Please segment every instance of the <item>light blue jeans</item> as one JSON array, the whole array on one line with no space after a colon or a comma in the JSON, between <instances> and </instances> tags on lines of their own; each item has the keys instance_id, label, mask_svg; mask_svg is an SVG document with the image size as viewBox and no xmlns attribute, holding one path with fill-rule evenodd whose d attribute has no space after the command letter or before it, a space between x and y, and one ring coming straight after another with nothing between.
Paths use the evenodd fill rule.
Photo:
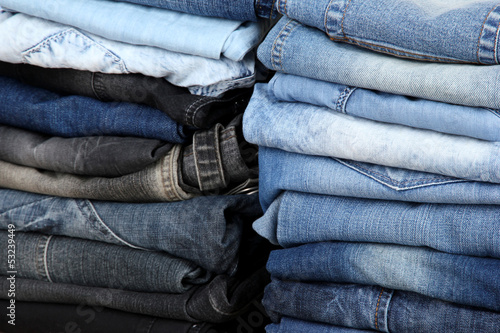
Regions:
<instances>
[{"instance_id":1,"label":"light blue jeans","mask_svg":"<svg viewBox=\"0 0 500 333\"><path fill-rule=\"evenodd\" d=\"M500 5L494 0L470 1L472 0L382 0L378 1L364 0L277 0L278 11L305 24L325 31L332 40L345 42L378 51L406 58L418 59L439 62L470 62L486 64L499 64L500 58L499 53L500 49L498 33L500 21Z\"/></svg>"},{"instance_id":2,"label":"light blue jeans","mask_svg":"<svg viewBox=\"0 0 500 333\"><path fill-rule=\"evenodd\" d=\"M468 137L446 134L394 124L390 124L369 120L332 111L328 108L302 103L281 102L270 94L265 84L257 84L249 104L244 114L243 127L246 140L260 146L272 147L302 154L325 156L433 173L470 180L500 183L500 142L490 142Z\"/></svg>"},{"instance_id":3,"label":"light blue jeans","mask_svg":"<svg viewBox=\"0 0 500 333\"><path fill-rule=\"evenodd\" d=\"M278 71L346 85L450 103L471 106L488 107L496 109L500 108L500 83L498 79L500 68L496 66L482 66L467 64L457 64L435 63L400 58L372 51L344 43L332 42L325 33L317 29L305 26L296 21L283 17L273 28L258 48L258 57L266 67Z\"/></svg>"},{"instance_id":4,"label":"light blue jeans","mask_svg":"<svg viewBox=\"0 0 500 333\"><path fill-rule=\"evenodd\" d=\"M475 205L435 204L343 197L328 195L320 195L301 192L285 191L270 206L263 217L254 222L253 227L257 232L271 241L286 248L306 243L329 241L369 242L417 246L426 246L444 252L475 256L500 258L500 234L496 221L500 221L500 205Z\"/></svg>"},{"instance_id":5,"label":"light blue jeans","mask_svg":"<svg viewBox=\"0 0 500 333\"><path fill-rule=\"evenodd\" d=\"M500 281L498 277L500 273L500 259L457 255L442 252L423 247L368 243L328 242L306 244L298 247L272 251L267 264L267 268L273 278L284 280L343 283L367 285L376 285L391 289L415 292L429 297L463 305L479 307L500 312Z\"/></svg>"},{"instance_id":6,"label":"light blue jeans","mask_svg":"<svg viewBox=\"0 0 500 333\"><path fill-rule=\"evenodd\" d=\"M219 59L222 55L234 61L240 61L259 41L261 37L261 24L253 22L246 22L194 15L169 10L123 2L104 0L0 0L0 6L15 11L67 25L110 39L131 44L152 46L176 52L200 56L215 59Z\"/></svg>"},{"instance_id":7,"label":"light blue jeans","mask_svg":"<svg viewBox=\"0 0 500 333\"><path fill-rule=\"evenodd\" d=\"M384 122L398 124L452 134L472 137L490 141L500 141L500 111L487 108L470 107L413 98L360 88L337 84L289 74L277 73L272 79L268 86L269 92L280 101L297 102L307 103L330 108L334 111L359 117Z\"/></svg>"},{"instance_id":8,"label":"light blue jeans","mask_svg":"<svg viewBox=\"0 0 500 333\"><path fill-rule=\"evenodd\" d=\"M231 89L251 86L255 80L255 56L251 52L241 61L235 62L223 56L218 60L174 52L154 47L128 44L107 39L77 29L73 27L23 14L14 14L0 10L0 60L12 63L24 63L49 68L70 68L89 71L115 74L138 73L154 77L163 77L172 84L188 88L194 94L212 96L217 96Z\"/></svg>"}]
</instances>

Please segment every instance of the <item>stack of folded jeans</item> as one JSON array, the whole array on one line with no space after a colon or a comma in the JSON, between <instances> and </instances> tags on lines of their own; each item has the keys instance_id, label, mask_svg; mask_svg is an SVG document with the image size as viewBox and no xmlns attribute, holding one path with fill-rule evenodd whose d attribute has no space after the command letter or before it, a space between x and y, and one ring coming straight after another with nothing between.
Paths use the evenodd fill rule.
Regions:
<instances>
[{"instance_id":1,"label":"stack of folded jeans","mask_svg":"<svg viewBox=\"0 0 500 333\"><path fill-rule=\"evenodd\" d=\"M500 332L500 234L498 226L500 197L499 82L498 34L500 5L493 1L460 1L456 2L385 0L377 1L349 0L277 0L278 11L284 15L259 46L258 57L268 68L278 72L268 84L257 84L243 119L244 136L249 142L259 145L260 200L266 214L254 223L254 230L284 248L272 252L267 265L273 281L266 289L263 302L274 323L267 327L268 332L344 332L369 331L402 332Z\"/></svg>"},{"instance_id":2,"label":"stack of folded jeans","mask_svg":"<svg viewBox=\"0 0 500 333\"><path fill-rule=\"evenodd\" d=\"M256 192L258 175L257 147L243 139L241 120L257 75L254 50L267 23L257 18L273 16L269 1L245 1L237 6L221 2L187 1L135 1L121 2L109 0L75 1L17 1L0 1L0 100L0 235L2 247L2 304L15 305L0 328L8 332L73 331L77 329L112 332L134 331L205 332L218 330L211 323L225 323L236 318L261 295L270 278L264 267L269 250L268 242L254 232L251 225L262 213Z\"/></svg>"}]
</instances>

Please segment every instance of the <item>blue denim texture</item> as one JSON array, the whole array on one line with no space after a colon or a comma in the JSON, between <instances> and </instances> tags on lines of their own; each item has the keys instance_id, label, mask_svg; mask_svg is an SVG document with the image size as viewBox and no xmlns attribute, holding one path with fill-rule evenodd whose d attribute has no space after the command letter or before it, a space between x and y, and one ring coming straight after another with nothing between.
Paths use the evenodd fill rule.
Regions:
<instances>
[{"instance_id":1,"label":"blue denim texture","mask_svg":"<svg viewBox=\"0 0 500 333\"><path fill-rule=\"evenodd\" d=\"M332 40L344 42L401 57L438 62L468 62L486 64L499 64L498 28L500 23L500 7L496 0L482 1L451 1L429 0L422 1L390 0L375 1L362 0L277 0L278 11L282 14L308 25L323 30Z\"/></svg>"},{"instance_id":2,"label":"blue denim texture","mask_svg":"<svg viewBox=\"0 0 500 333\"><path fill-rule=\"evenodd\" d=\"M24 84L14 79L0 76L0 120L2 124L8 125L55 136L68 137L103 135L130 136L156 139L174 143L183 143L186 138L186 132L189 133L188 127L182 125L174 121L167 115L161 111L144 105L122 102L102 102L93 98L76 95L62 95L43 89Z\"/></svg>"},{"instance_id":3,"label":"blue denim texture","mask_svg":"<svg viewBox=\"0 0 500 333\"><path fill-rule=\"evenodd\" d=\"M425 246L444 252L474 256L500 258L500 235L496 221L500 221L500 206L493 205L437 204L368 199L314 194L301 192L285 191L273 201L263 217L254 222L253 227L257 232L271 241L286 248L302 244L329 241L368 242L394 244L413 246Z\"/></svg>"},{"instance_id":4,"label":"blue denim texture","mask_svg":"<svg viewBox=\"0 0 500 333\"><path fill-rule=\"evenodd\" d=\"M302 333L306 332L323 333L364 333L377 332L372 330L360 330L349 328L325 324L314 322L304 321L292 318L284 317L279 324L271 324L266 327L266 333Z\"/></svg>"},{"instance_id":5,"label":"blue denim texture","mask_svg":"<svg viewBox=\"0 0 500 333\"><path fill-rule=\"evenodd\" d=\"M414 332L425 333L444 332L465 333L500 332L500 313L472 307L463 306L426 297L416 293L387 289L376 286L369 286L346 284L320 283L307 283L292 281L273 280L266 288L263 304L274 322L279 322L281 317L286 316L303 320L361 329L369 329L382 332L389 332L410 333Z\"/></svg>"},{"instance_id":6,"label":"blue denim texture","mask_svg":"<svg viewBox=\"0 0 500 333\"><path fill-rule=\"evenodd\" d=\"M303 154L333 157L439 174L471 180L496 183L500 183L500 143L453 135L399 125L369 120L332 111L328 108L304 103L283 102L270 95L266 84L256 84L254 93L244 114L243 127L246 140L260 146L272 147Z\"/></svg>"},{"instance_id":7,"label":"blue denim texture","mask_svg":"<svg viewBox=\"0 0 500 333\"><path fill-rule=\"evenodd\" d=\"M334 111L354 116L383 122L392 123L457 135L467 136L490 141L500 141L500 134L498 130L500 123L500 112L494 109L471 107L438 102L422 99L418 99L360 88L342 85L289 74L277 73L269 83L268 88L271 94L278 100L282 101L307 103L329 108Z\"/></svg>"},{"instance_id":8,"label":"blue denim texture","mask_svg":"<svg viewBox=\"0 0 500 333\"><path fill-rule=\"evenodd\" d=\"M498 94L500 83L497 79L500 69L495 66L481 66L469 64L453 64L424 62L416 60L398 58L344 43L333 42L320 30L305 26L296 21L283 17L272 29L258 48L258 58L267 68L282 72L352 86L455 104L500 109L500 98Z\"/></svg>"},{"instance_id":9,"label":"blue denim texture","mask_svg":"<svg viewBox=\"0 0 500 333\"><path fill-rule=\"evenodd\" d=\"M141 204L83 200L48 196L13 190L1 189L0 194L0 228L5 230L9 224L14 224L17 232L37 232L53 235L66 236L92 240L131 247L136 249L162 251L177 257L187 259L212 272L234 274L238 264L238 254L245 225L249 225L262 214L256 195L204 196L185 201L165 203L141 203ZM202 227L203 232L192 232Z\"/></svg>"},{"instance_id":10,"label":"blue denim texture","mask_svg":"<svg viewBox=\"0 0 500 333\"><path fill-rule=\"evenodd\" d=\"M441 252L424 247L419 247L371 243L319 242L286 249L272 251L267 264L267 268L273 278L284 280L362 284L367 285L377 285L385 288L415 292L433 298L469 306L480 307L495 311L500 311L500 282L498 278L500 271L500 259L458 255Z\"/></svg>"},{"instance_id":11,"label":"blue denim texture","mask_svg":"<svg viewBox=\"0 0 500 333\"><path fill-rule=\"evenodd\" d=\"M190 92L197 95L216 96L234 88L251 86L255 80L255 56L252 51L241 61L236 62L224 57L218 60L174 52L154 47L128 44L114 41L100 37L67 25L63 25L50 21L19 13L14 14L0 10L0 60L12 63L25 63L50 68L68 68L113 74L139 73L150 76L163 78L175 85L189 88Z\"/></svg>"},{"instance_id":12,"label":"blue denim texture","mask_svg":"<svg viewBox=\"0 0 500 333\"><path fill-rule=\"evenodd\" d=\"M200 56L215 59L219 59L222 55L234 61L241 61L250 50L256 46L261 37L261 27L259 23L246 22L194 15L173 11L123 2L118 2L106 0L46 0L40 1L34 0L0 0L0 6L15 11L56 22L69 25L109 39L131 44L152 46L176 52Z\"/></svg>"}]
</instances>

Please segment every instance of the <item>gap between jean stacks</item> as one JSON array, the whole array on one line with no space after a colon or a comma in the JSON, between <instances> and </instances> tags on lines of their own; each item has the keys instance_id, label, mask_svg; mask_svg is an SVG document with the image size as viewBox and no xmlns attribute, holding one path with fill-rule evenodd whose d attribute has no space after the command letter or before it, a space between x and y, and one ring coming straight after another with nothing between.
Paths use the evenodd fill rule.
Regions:
<instances>
[{"instance_id":1,"label":"gap between jean stacks","mask_svg":"<svg viewBox=\"0 0 500 333\"><path fill-rule=\"evenodd\" d=\"M258 48L258 58L268 68L276 71L352 86L455 104L500 109L500 83L498 79L500 66L482 66L470 64L454 64L425 62L416 60L398 58L344 43L333 42L321 31L315 28L307 27L296 21L283 17L272 29Z\"/></svg>"},{"instance_id":2,"label":"gap between jean stacks","mask_svg":"<svg viewBox=\"0 0 500 333\"><path fill-rule=\"evenodd\" d=\"M259 234L272 242L287 248L309 243L332 241L369 242L415 246L426 246L441 251L456 254L484 257L492 257L500 259L500 230L497 225L500 220L500 205L437 204L368 199L306 193L302 192L285 191L272 202L263 217L254 222L253 227Z\"/></svg>"},{"instance_id":3,"label":"gap between jean stacks","mask_svg":"<svg viewBox=\"0 0 500 333\"><path fill-rule=\"evenodd\" d=\"M500 114L499 110L456 105L392 94L317 80L299 76L281 73L276 73L268 85L269 93L281 101L307 103L329 108L333 111L359 117L383 122L399 124L417 128L433 130L439 132L471 137L491 141L500 141Z\"/></svg>"},{"instance_id":4,"label":"gap between jean stacks","mask_svg":"<svg viewBox=\"0 0 500 333\"><path fill-rule=\"evenodd\" d=\"M415 293L388 289L377 286L325 283L308 283L293 281L283 281L274 279L266 288L263 303L264 307L274 322L279 323L283 317L290 317L303 320L361 329L370 329L381 332L420 333L448 332L465 333L500 332L500 313L479 308L470 307L434 299Z\"/></svg>"},{"instance_id":5,"label":"gap between jean stacks","mask_svg":"<svg viewBox=\"0 0 500 333\"><path fill-rule=\"evenodd\" d=\"M191 262L165 253L135 249L129 247L69 237L65 237L26 232L15 232L16 248L16 277L45 281L52 283L66 283L84 286L110 288L147 292L178 293L183 293L195 286L207 283L211 277L210 273ZM0 231L0 243L7 247L9 236L8 231ZM7 272L7 252L0 254L2 271Z\"/></svg>"},{"instance_id":6,"label":"gap between jean stacks","mask_svg":"<svg viewBox=\"0 0 500 333\"><path fill-rule=\"evenodd\" d=\"M500 272L500 259L458 255L441 252L424 247L420 247L369 243L321 242L307 244L292 248L272 251L267 264L267 268L273 278L284 280L293 280L297 281L347 283L367 285L377 285L385 288L415 292L433 298L464 305L484 308L498 312L500 308L500 282L497 277Z\"/></svg>"},{"instance_id":7,"label":"gap between jean stacks","mask_svg":"<svg viewBox=\"0 0 500 333\"><path fill-rule=\"evenodd\" d=\"M155 78L138 74L107 74L96 72L81 71L70 69L55 69L22 64L15 64L0 62L0 75L15 78L24 83L32 85L61 94L78 95L90 97L106 102L126 102L143 104L162 111L177 122L198 128L208 128L218 123L225 123L244 111L250 97L252 89L238 89L226 93L220 98L196 95L191 94L187 88L175 86L161 78Z\"/></svg>"},{"instance_id":8,"label":"gap between jean stacks","mask_svg":"<svg viewBox=\"0 0 500 333\"><path fill-rule=\"evenodd\" d=\"M280 102L270 95L266 84L257 84L249 104L244 114L243 130L246 140L257 145L276 148L302 154L326 156L433 173L471 180L496 183L500 182L500 143L418 129L400 125L383 123L331 111L329 108L303 103Z\"/></svg>"},{"instance_id":9,"label":"gap between jean stacks","mask_svg":"<svg viewBox=\"0 0 500 333\"><path fill-rule=\"evenodd\" d=\"M261 24L254 22L247 22L195 15L147 6L143 6L130 3L105 0L13 0L0 0L0 4L3 8L67 25L80 29L105 38L130 44L158 47L166 50L209 58L218 59L222 56L234 61L241 61L249 51L257 45L261 37Z\"/></svg>"},{"instance_id":10,"label":"gap between jean stacks","mask_svg":"<svg viewBox=\"0 0 500 333\"><path fill-rule=\"evenodd\" d=\"M345 42L373 50L405 58L438 62L478 63L494 65L500 62L499 52L500 50L498 34L500 21L500 7L497 1L491 0L487 1L463 0L451 1L429 0L385 0L379 1L357 0L276 0L276 6L280 13L308 25L324 31L332 41Z\"/></svg>"},{"instance_id":11,"label":"gap between jean stacks","mask_svg":"<svg viewBox=\"0 0 500 333\"><path fill-rule=\"evenodd\" d=\"M326 333L364 333L377 332L373 330L361 330L325 324L314 322L304 321L292 318L283 317L279 324L271 324L266 327L266 333L301 333L305 332Z\"/></svg>"},{"instance_id":12,"label":"gap between jean stacks","mask_svg":"<svg viewBox=\"0 0 500 333\"><path fill-rule=\"evenodd\" d=\"M12 63L22 63L51 68L70 68L95 72L118 74L139 73L154 77L161 77L175 85L189 88L190 92L198 95L217 96L229 90L241 87L250 87L255 81L255 55L251 52L241 61L236 62L224 57L217 60L169 51L154 47L135 45L109 40L77 29L73 27L64 25L19 13L15 14L0 10L0 60ZM14 34L17 38L11 38Z\"/></svg>"}]
</instances>

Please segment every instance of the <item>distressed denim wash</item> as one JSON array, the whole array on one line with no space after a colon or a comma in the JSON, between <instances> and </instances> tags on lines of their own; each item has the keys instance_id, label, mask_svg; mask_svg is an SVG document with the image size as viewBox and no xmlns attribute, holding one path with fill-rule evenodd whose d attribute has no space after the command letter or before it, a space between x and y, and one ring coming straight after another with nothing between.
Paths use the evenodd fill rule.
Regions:
<instances>
[{"instance_id":1,"label":"distressed denim wash","mask_svg":"<svg viewBox=\"0 0 500 333\"><path fill-rule=\"evenodd\" d=\"M225 275L218 275L207 284L196 286L181 294L138 292L116 289L80 286L72 284L52 283L44 281L16 278L16 301L25 301L70 304L83 304L96 307L103 307L151 316L196 322L222 323L237 317L258 296L263 292L265 285L269 283L269 276L264 268L246 276L229 278ZM1 276L1 299L6 299L10 284L6 276Z\"/></svg>"},{"instance_id":2,"label":"distressed denim wash","mask_svg":"<svg viewBox=\"0 0 500 333\"><path fill-rule=\"evenodd\" d=\"M484 309L465 306L430 298L416 293L387 289L382 287L361 285L325 283L308 283L293 281L274 280L266 287L263 304L267 312L275 322L279 323L281 317L286 316L303 320L361 329L370 329L383 332L420 333L448 332L465 333L500 332L500 312L489 311Z\"/></svg>"},{"instance_id":3,"label":"distressed denim wash","mask_svg":"<svg viewBox=\"0 0 500 333\"><path fill-rule=\"evenodd\" d=\"M329 108L333 111L363 118L384 122L405 125L417 128L427 129L445 133L472 137L490 141L500 141L500 111L487 108L470 107L438 102L422 99L418 99L360 88L348 86L287 74L277 73L268 84L269 93L281 101L307 103Z\"/></svg>"},{"instance_id":4,"label":"distressed denim wash","mask_svg":"<svg viewBox=\"0 0 500 333\"><path fill-rule=\"evenodd\" d=\"M433 298L469 306L481 307L495 311L500 311L500 282L498 278L500 271L500 259L459 255L441 252L424 247L419 247L370 243L320 242L302 245L298 247L272 251L267 264L267 268L273 278L285 280L363 284L368 285L378 285L385 288L415 292Z\"/></svg>"},{"instance_id":5,"label":"distressed denim wash","mask_svg":"<svg viewBox=\"0 0 500 333\"><path fill-rule=\"evenodd\" d=\"M44 89L31 86L10 78L0 76L0 123L29 130L57 136L69 137L103 135L130 136L156 139L174 143L183 143L190 132L188 127L181 125L159 110L143 105L124 102L119 103L107 102L102 102L92 98L76 95L61 95Z\"/></svg>"},{"instance_id":6,"label":"distressed denim wash","mask_svg":"<svg viewBox=\"0 0 500 333\"><path fill-rule=\"evenodd\" d=\"M496 0L471 0L384 0L380 1L356 0L277 0L277 8L280 13L308 25L324 31L333 41L350 43L362 47L400 57L438 62L468 62L484 64L499 64L500 60L498 53L500 49L498 35L500 20L500 6Z\"/></svg>"},{"instance_id":7,"label":"distressed denim wash","mask_svg":"<svg viewBox=\"0 0 500 333\"><path fill-rule=\"evenodd\" d=\"M111 288L146 292L181 293L196 285L206 284L211 277L209 273L192 262L159 252L148 251L96 241L26 232L15 232L16 248L16 277L45 281L53 283L64 283L95 287ZM0 243L6 249L9 239L9 232L5 231L0 231ZM7 264L7 252L0 255L2 260L1 269L5 272L9 271Z\"/></svg>"},{"instance_id":8,"label":"distressed denim wash","mask_svg":"<svg viewBox=\"0 0 500 333\"><path fill-rule=\"evenodd\" d=\"M279 324L271 324L266 327L266 333L302 333L306 332L325 333L364 333L377 332L373 330L360 330L349 328L325 324L314 322L304 321L293 318L283 317Z\"/></svg>"},{"instance_id":9,"label":"distressed denim wash","mask_svg":"<svg viewBox=\"0 0 500 333\"><path fill-rule=\"evenodd\" d=\"M286 248L308 243L331 241L370 242L406 245L411 246L426 246L441 251L450 253L475 256L500 258L500 230L497 225L500 220L500 205L473 205L439 204L367 199L314 194L301 192L285 191L272 203L263 216L253 224L253 228L262 236Z\"/></svg>"},{"instance_id":10,"label":"distressed denim wash","mask_svg":"<svg viewBox=\"0 0 500 333\"><path fill-rule=\"evenodd\" d=\"M105 74L97 72L80 71L71 69L53 69L23 64L15 64L0 62L0 75L16 78L22 82L62 94L80 95L94 98L104 102L127 102L144 104L162 111L179 123L199 128L208 128L220 122L224 123L233 118L238 114L244 111L251 94L251 89L238 89L227 93L221 98L195 95L191 94L187 88L175 86L161 78L155 78L138 74Z\"/></svg>"},{"instance_id":11,"label":"distressed denim wash","mask_svg":"<svg viewBox=\"0 0 500 333\"><path fill-rule=\"evenodd\" d=\"M236 1L232 0L171 0L167 1L161 0L124 0L124 1L137 4L150 6L188 13L192 14L224 18L245 21L256 21L260 18L270 18L276 16L276 9L274 5L274 0L240 0Z\"/></svg>"},{"instance_id":12,"label":"distressed denim wash","mask_svg":"<svg viewBox=\"0 0 500 333\"><path fill-rule=\"evenodd\" d=\"M256 46L261 38L263 25L255 22L244 22L190 14L147 6L143 6L130 3L103 0L0 0L0 5L4 8L63 24L69 25L105 38L130 44L151 46L175 52L217 59L223 56L235 61L241 61L250 50Z\"/></svg>"},{"instance_id":13,"label":"distressed denim wash","mask_svg":"<svg viewBox=\"0 0 500 333\"><path fill-rule=\"evenodd\" d=\"M263 64L270 69L291 74L352 86L455 104L500 109L500 97L497 92L500 88L500 82L497 78L500 70L499 66L480 66L472 64L456 64L434 63L398 58L344 43L332 42L325 33L317 29L305 26L294 20L283 17L272 29L258 48L258 57Z\"/></svg>"},{"instance_id":14,"label":"distressed denim wash","mask_svg":"<svg viewBox=\"0 0 500 333\"><path fill-rule=\"evenodd\" d=\"M6 320L0 321L0 330L11 333L70 332L74 329L84 332L129 333L213 333L219 332L212 324L202 323L192 323L185 321L167 319L136 314L95 306L88 306L84 304L71 305L51 303L25 302L15 301L17 318L23 318L15 321L16 325L9 325ZM8 300L0 300L0 308L6 308L10 305Z\"/></svg>"},{"instance_id":15,"label":"distressed denim wash","mask_svg":"<svg viewBox=\"0 0 500 333\"><path fill-rule=\"evenodd\" d=\"M439 174L471 180L500 183L500 143L481 140L473 138L442 133L395 124L390 124L356 117L332 111L328 108L304 103L295 103L278 101L269 92L266 84L257 84L249 104L244 114L244 135L249 142L262 146L272 147L303 154L333 157Z\"/></svg>"},{"instance_id":16,"label":"distressed denim wash","mask_svg":"<svg viewBox=\"0 0 500 333\"><path fill-rule=\"evenodd\" d=\"M256 195L204 196L185 201L165 203L121 203L106 201L79 200L72 198L53 197L26 192L4 189L0 189L0 229L8 230L8 224L13 224L17 232L40 232L48 235L73 237L104 242L144 250L162 251L176 257L187 259L212 272L234 274L237 269L241 244L253 237L251 233L247 233L245 228L250 227L251 223L262 214ZM202 227L204 232L194 233Z\"/></svg>"},{"instance_id":17,"label":"distressed denim wash","mask_svg":"<svg viewBox=\"0 0 500 333\"><path fill-rule=\"evenodd\" d=\"M103 136L94 136L69 138L55 137L0 124L0 160L20 165L59 172L83 175L107 177L116 177L139 171L149 165L157 161L168 153L174 145L158 140L133 137ZM127 150L127 154L122 153Z\"/></svg>"},{"instance_id":18,"label":"distressed denim wash","mask_svg":"<svg viewBox=\"0 0 500 333\"><path fill-rule=\"evenodd\" d=\"M291 190L301 192L361 198L392 200L427 203L476 204L485 204L500 205L500 188L499 184L483 182L475 182L427 173L381 166L377 165L333 158L292 153L277 149L264 147L259 147L259 193L262 206L266 210L283 190Z\"/></svg>"},{"instance_id":19,"label":"distressed denim wash","mask_svg":"<svg viewBox=\"0 0 500 333\"><path fill-rule=\"evenodd\" d=\"M12 63L23 63L51 68L70 68L89 71L117 74L139 73L154 77L160 77L175 85L189 88L190 92L198 95L217 96L234 88L251 86L255 80L255 55L251 52L241 61L236 62L224 57L218 60L173 52L153 47L135 45L113 41L82 31L70 26L63 25L50 21L18 13L14 14L0 10L0 60Z\"/></svg>"}]
</instances>

